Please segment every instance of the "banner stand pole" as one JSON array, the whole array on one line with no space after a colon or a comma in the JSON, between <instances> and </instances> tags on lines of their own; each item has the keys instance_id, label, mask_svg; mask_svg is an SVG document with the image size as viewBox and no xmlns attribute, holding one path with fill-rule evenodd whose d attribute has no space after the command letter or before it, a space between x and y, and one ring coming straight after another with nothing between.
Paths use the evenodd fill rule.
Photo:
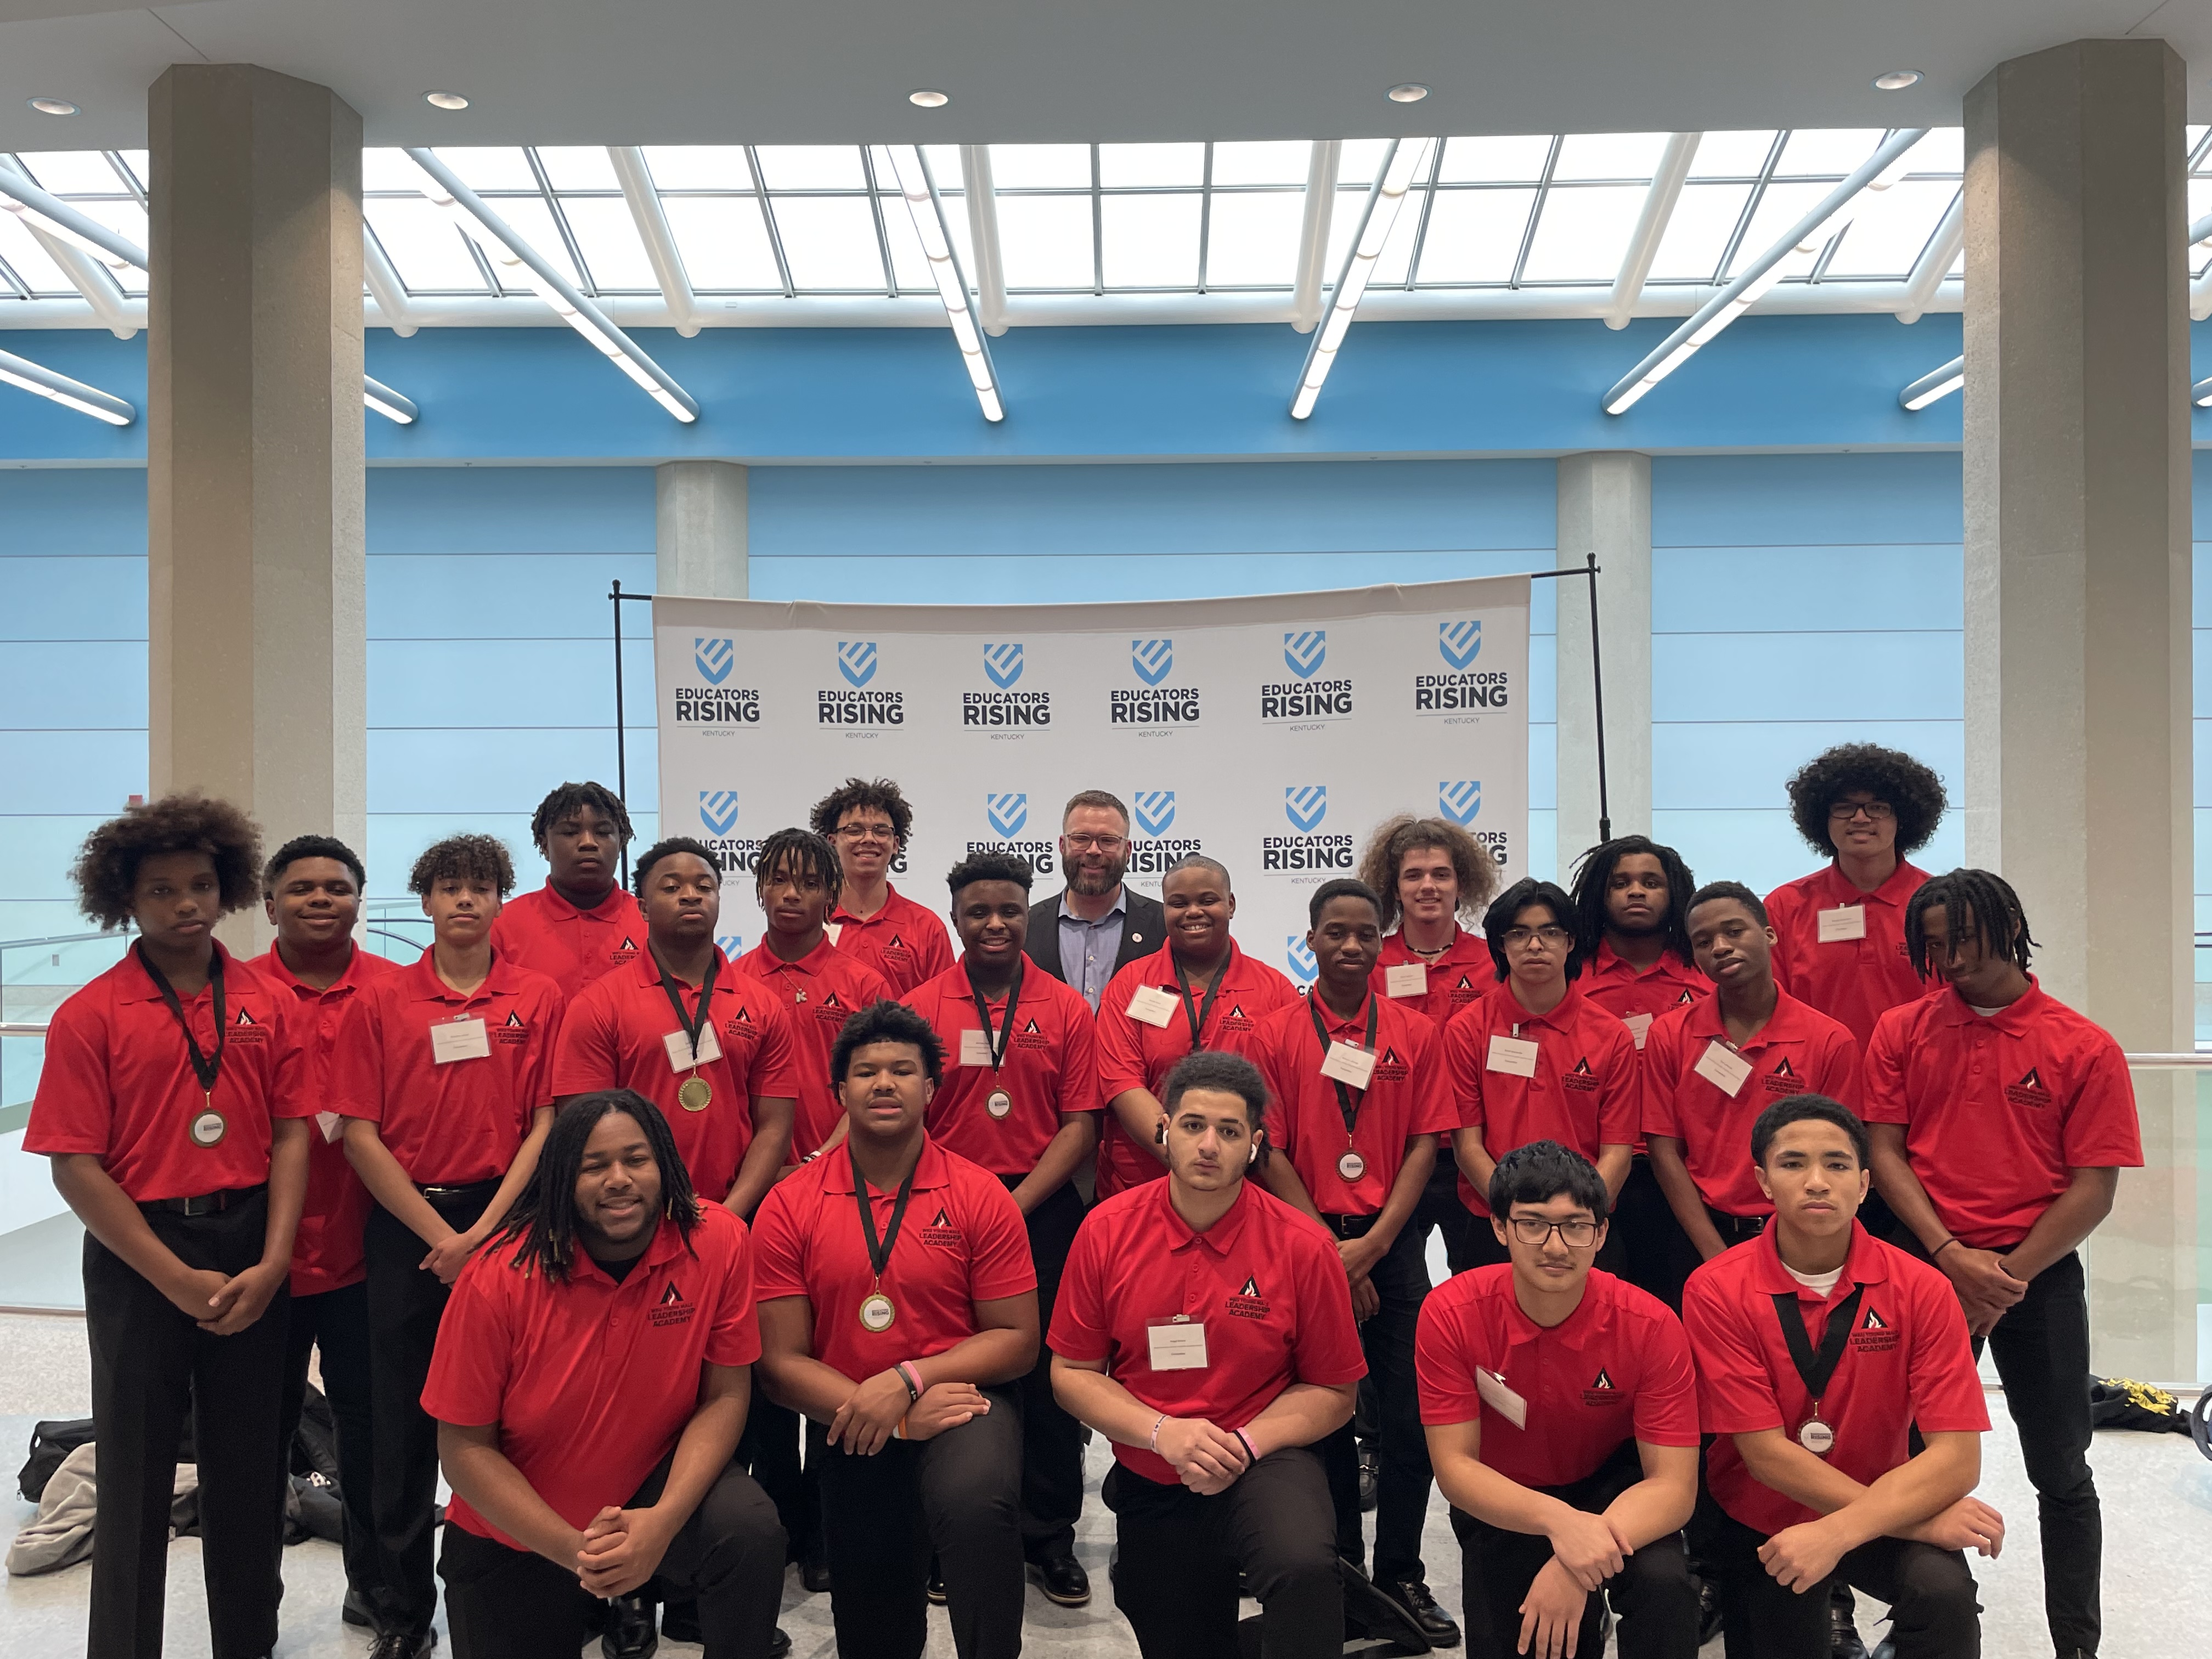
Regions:
<instances>
[{"instance_id":1,"label":"banner stand pole","mask_svg":"<svg viewBox=\"0 0 2212 1659\"><path fill-rule=\"evenodd\" d=\"M1611 841L1603 710L1601 648L1597 612L1597 577L1601 571L1593 551L1586 555L1586 566L1529 573L1530 580L1583 576L1589 582L1597 779L1599 799L1599 843Z\"/></svg>"},{"instance_id":2,"label":"banner stand pole","mask_svg":"<svg viewBox=\"0 0 2212 1659\"><path fill-rule=\"evenodd\" d=\"M617 784L617 795L627 808L625 690L622 642L622 603L626 602L650 602L654 596L649 593L624 593L618 580L612 582L609 597L612 611ZM627 843L620 854L620 880L625 890L629 886L629 862Z\"/></svg>"}]
</instances>

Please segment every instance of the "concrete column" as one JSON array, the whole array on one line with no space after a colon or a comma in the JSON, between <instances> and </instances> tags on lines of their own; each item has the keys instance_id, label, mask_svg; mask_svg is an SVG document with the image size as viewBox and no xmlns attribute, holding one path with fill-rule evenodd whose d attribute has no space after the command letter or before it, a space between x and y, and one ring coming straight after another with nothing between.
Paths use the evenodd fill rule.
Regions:
<instances>
[{"instance_id":1,"label":"concrete column","mask_svg":"<svg viewBox=\"0 0 2212 1659\"><path fill-rule=\"evenodd\" d=\"M731 599L748 597L748 468L741 464L714 460L684 460L663 463L656 468L656 592L663 594Z\"/></svg>"},{"instance_id":2,"label":"concrete column","mask_svg":"<svg viewBox=\"0 0 2212 1659\"><path fill-rule=\"evenodd\" d=\"M1558 463L1558 563L1560 568L1580 566L1593 551L1601 571L1597 581L1598 630L1602 659L1605 744L1612 833L1650 833L1651 823L1651 618L1650 460L1643 453L1613 452L1565 455ZM1555 580L1558 605L1557 641L1558 854L1563 882L1575 858L1600 840L1595 699L1594 695L1589 582L1563 576Z\"/></svg>"},{"instance_id":3,"label":"concrete column","mask_svg":"<svg viewBox=\"0 0 2212 1659\"><path fill-rule=\"evenodd\" d=\"M1967 856L2014 884L2040 945L2033 966L2045 988L2105 1025L2132 1052L2188 1049L2193 1030L2188 381L2183 60L2158 40L2081 40L1999 64L1966 98L1965 536ZM2195 1080L2148 1072L2136 1076L2148 1169L2123 1176L2118 1204L2089 1252L2096 1364L2106 1371L2167 1381L2195 1378Z\"/></svg>"},{"instance_id":4,"label":"concrete column","mask_svg":"<svg viewBox=\"0 0 2212 1659\"><path fill-rule=\"evenodd\" d=\"M361 117L328 88L247 64L178 64L165 71L149 94L152 286L149 306L149 754L153 789L196 788L250 805L271 847L299 833L334 833L366 854ZM244 949L266 941L258 908L227 925L226 940Z\"/></svg>"}]
</instances>

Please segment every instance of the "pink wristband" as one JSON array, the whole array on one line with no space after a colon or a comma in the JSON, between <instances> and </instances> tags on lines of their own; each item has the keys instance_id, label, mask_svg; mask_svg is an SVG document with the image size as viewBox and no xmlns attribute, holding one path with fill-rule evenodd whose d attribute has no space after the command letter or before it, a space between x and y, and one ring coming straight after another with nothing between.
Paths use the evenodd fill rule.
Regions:
<instances>
[{"instance_id":1,"label":"pink wristband","mask_svg":"<svg viewBox=\"0 0 2212 1659\"><path fill-rule=\"evenodd\" d=\"M1259 1459L1259 1455L1243 1429L1239 1428L1232 1431L1246 1450L1250 1462L1255 1463Z\"/></svg>"},{"instance_id":2,"label":"pink wristband","mask_svg":"<svg viewBox=\"0 0 2212 1659\"><path fill-rule=\"evenodd\" d=\"M896 1364L894 1369L909 1391L910 1401L918 1401L924 1389L917 1371L910 1362L902 1361Z\"/></svg>"}]
</instances>

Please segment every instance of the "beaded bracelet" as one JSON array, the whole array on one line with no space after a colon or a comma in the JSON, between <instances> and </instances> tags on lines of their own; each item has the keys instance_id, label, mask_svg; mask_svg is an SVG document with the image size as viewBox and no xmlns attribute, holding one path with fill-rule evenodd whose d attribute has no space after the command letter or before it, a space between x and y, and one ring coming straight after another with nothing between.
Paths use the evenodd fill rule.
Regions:
<instances>
[{"instance_id":1,"label":"beaded bracelet","mask_svg":"<svg viewBox=\"0 0 2212 1659\"><path fill-rule=\"evenodd\" d=\"M1154 1455L1158 1455L1158 1432L1165 1419L1165 1413L1162 1412L1156 1419L1150 1434L1150 1447Z\"/></svg>"}]
</instances>

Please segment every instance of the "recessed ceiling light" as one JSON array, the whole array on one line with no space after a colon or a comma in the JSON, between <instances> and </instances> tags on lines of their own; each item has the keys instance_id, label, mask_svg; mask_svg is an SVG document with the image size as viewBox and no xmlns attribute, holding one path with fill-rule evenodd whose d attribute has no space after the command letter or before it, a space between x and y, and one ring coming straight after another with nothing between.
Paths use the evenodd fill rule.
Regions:
<instances>
[{"instance_id":1,"label":"recessed ceiling light","mask_svg":"<svg viewBox=\"0 0 2212 1659\"><path fill-rule=\"evenodd\" d=\"M1916 85L1924 78L1923 72L1916 70L1896 70L1876 76L1872 83L1876 89L1889 91L1903 90Z\"/></svg>"},{"instance_id":2,"label":"recessed ceiling light","mask_svg":"<svg viewBox=\"0 0 2212 1659\"><path fill-rule=\"evenodd\" d=\"M947 105L950 100L949 94L940 90L924 88L908 93L908 101L915 106L924 108L938 108Z\"/></svg>"},{"instance_id":3,"label":"recessed ceiling light","mask_svg":"<svg viewBox=\"0 0 2212 1659\"><path fill-rule=\"evenodd\" d=\"M62 99L41 96L31 98L27 100L33 109L40 113L55 116L73 116L81 112L76 103Z\"/></svg>"},{"instance_id":4,"label":"recessed ceiling light","mask_svg":"<svg viewBox=\"0 0 2212 1659\"><path fill-rule=\"evenodd\" d=\"M1409 104L1422 100L1429 95L1430 88L1422 83L1400 83L1389 88L1388 95L1390 100L1403 104Z\"/></svg>"},{"instance_id":5,"label":"recessed ceiling light","mask_svg":"<svg viewBox=\"0 0 2212 1659\"><path fill-rule=\"evenodd\" d=\"M426 101L434 107L448 111L459 111L468 107L470 101L465 95L446 91L430 91L424 94Z\"/></svg>"}]
</instances>

